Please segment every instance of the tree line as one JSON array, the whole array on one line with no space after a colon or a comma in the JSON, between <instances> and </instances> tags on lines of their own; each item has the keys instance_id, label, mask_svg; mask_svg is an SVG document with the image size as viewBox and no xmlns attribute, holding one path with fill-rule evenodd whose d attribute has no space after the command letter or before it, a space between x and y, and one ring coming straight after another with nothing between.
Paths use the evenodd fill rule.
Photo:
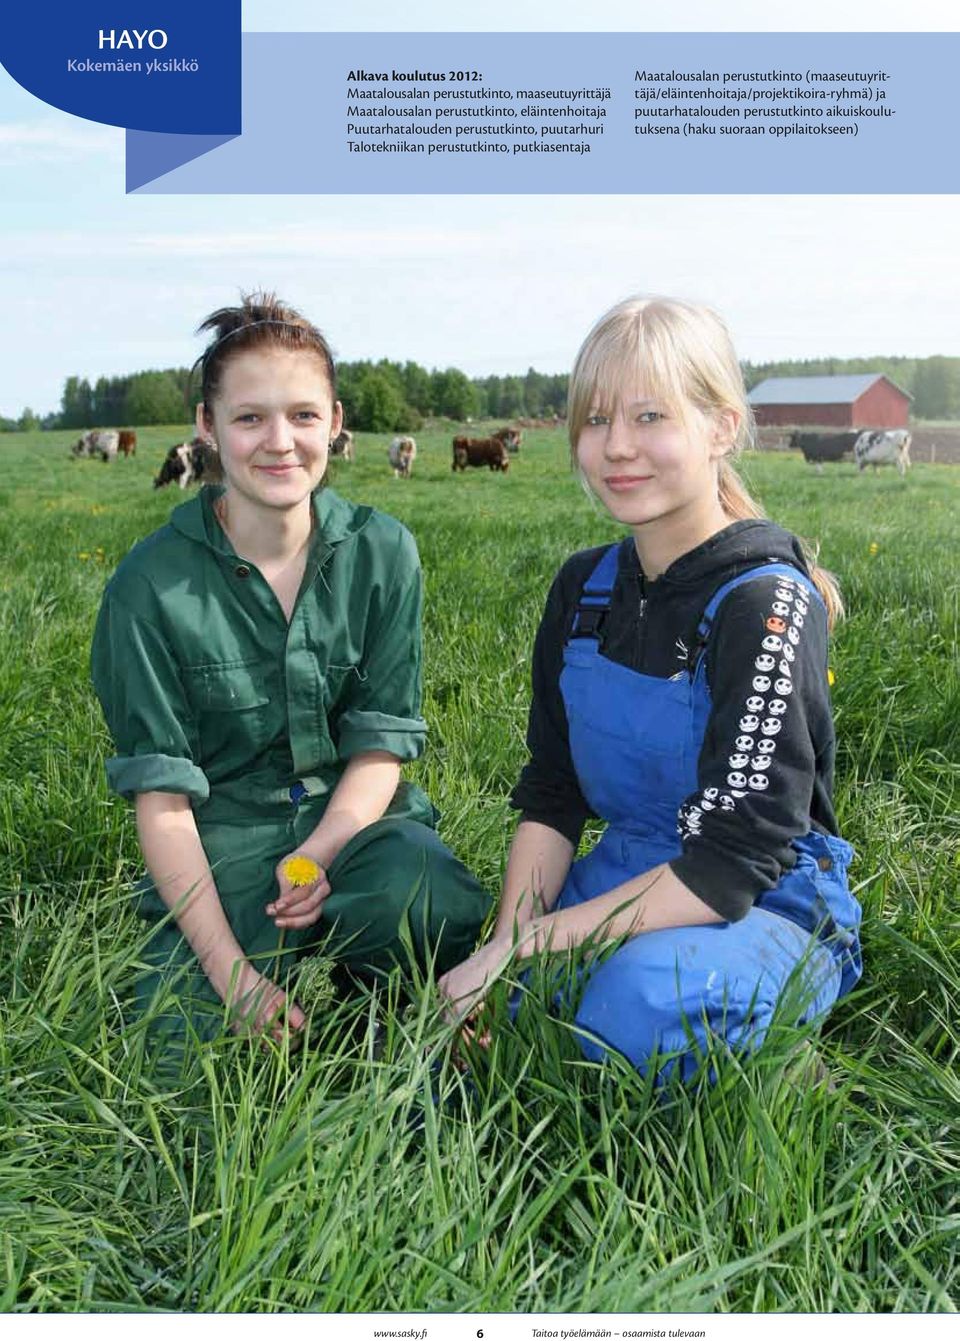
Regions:
<instances>
[{"instance_id":1,"label":"tree line","mask_svg":"<svg viewBox=\"0 0 960 1341\"><path fill-rule=\"evenodd\" d=\"M471 378L457 368L427 370L417 363L382 360L341 363L338 368L338 394L344 405L346 422L354 430L380 432L416 430L428 418L442 417L459 422L475 419L543 418L566 414L567 374L543 374L530 367L525 374ZM143 371L94 381L72 375L65 380L59 411L42 417L26 407L18 419L0 419L3 432L182 423L192 418L196 397L188 368ZM912 414L915 419L960 419L960 358L941 356L918 358L880 356L871 358L786 360L742 365L748 389L768 377L881 372L913 396Z\"/></svg>"},{"instance_id":2,"label":"tree line","mask_svg":"<svg viewBox=\"0 0 960 1341\"><path fill-rule=\"evenodd\" d=\"M547 375L530 368L525 375L493 376L472 379L457 368L427 370L416 362L379 361L343 362L337 368L338 394L344 406L346 424L359 431L385 432L418 429L427 418L442 417L458 422L481 418L546 417L565 413L567 375ZM27 408L18 420L3 420L3 429L24 431L39 428L76 429L182 423L190 420L199 394L188 369L175 368L100 379L92 384L88 379L72 376L65 380L59 412L41 419Z\"/></svg>"}]
</instances>

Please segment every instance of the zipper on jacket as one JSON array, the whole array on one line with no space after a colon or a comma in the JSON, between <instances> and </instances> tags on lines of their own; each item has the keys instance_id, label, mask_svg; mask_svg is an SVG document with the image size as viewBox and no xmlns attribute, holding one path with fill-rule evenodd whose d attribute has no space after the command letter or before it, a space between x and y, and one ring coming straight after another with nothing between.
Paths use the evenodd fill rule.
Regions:
<instances>
[{"instance_id":1,"label":"zipper on jacket","mask_svg":"<svg viewBox=\"0 0 960 1341\"><path fill-rule=\"evenodd\" d=\"M645 577L641 571L638 575L638 583L639 591L637 629L638 633L637 660L638 670L642 666L643 662L645 622L645 617L648 600L646 594Z\"/></svg>"}]
</instances>

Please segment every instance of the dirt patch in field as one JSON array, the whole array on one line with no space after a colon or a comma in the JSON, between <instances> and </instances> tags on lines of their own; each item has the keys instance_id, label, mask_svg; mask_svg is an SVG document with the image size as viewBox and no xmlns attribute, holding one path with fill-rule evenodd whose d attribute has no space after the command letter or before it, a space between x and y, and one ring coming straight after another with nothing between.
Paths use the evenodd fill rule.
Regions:
<instances>
[{"instance_id":1,"label":"dirt patch in field","mask_svg":"<svg viewBox=\"0 0 960 1341\"><path fill-rule=\"evenodd\" d=\"M944 426L933 426L921 425L913 427L910 457L912 462L921 463L960 464L960 423ZM789 446L790 429L770 428L757 429L758 444L762 450L787 450ZM838 432L842 430L825 428L823 433ZM812 429L803 431L818 431Z\"/></svg>"}]
</instances>

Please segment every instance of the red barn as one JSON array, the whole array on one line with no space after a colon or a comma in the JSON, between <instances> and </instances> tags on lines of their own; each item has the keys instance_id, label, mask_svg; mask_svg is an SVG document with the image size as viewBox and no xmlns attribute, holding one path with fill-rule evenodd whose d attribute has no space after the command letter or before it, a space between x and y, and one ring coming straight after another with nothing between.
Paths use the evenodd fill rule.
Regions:
<instances>
[{"instance_id":1,"label":"red barn","mask_svg":"<svg viewBox=\"0 0 960 1341\"><path fill-rule=\"evenodd\" d=\"M758 426L806 425L845 428L871 428L882 429L907 427L912 397L881 373L767 378L752 389L748 397Z\"/></svg>"}]
</instances>

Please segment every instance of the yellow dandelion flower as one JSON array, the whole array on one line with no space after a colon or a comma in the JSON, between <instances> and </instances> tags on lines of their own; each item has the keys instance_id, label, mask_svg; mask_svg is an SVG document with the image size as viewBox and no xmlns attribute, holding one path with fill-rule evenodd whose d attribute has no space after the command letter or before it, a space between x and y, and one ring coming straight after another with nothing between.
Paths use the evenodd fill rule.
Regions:
<instances>
[{"instance_id":1,"label":"yellow dandelion flower","mask_svg":"<svg viewBox=\"0 0 960 1341\"><path fill-rule=\"evenodd\" d=\"M320 869L317 863L312 859L303 855L297 855L287 859L282 868L283 873L292 886L298 887L311 884L319 877Z\"/></svg>"},{"instance_id":2,"label":"yellow dandelion flower","mask_svg":"<svg viewBox=\"0 0 960 1341\"><path fill-rule=\"evenodd\" d=\"M868 552L872 557L878 553L879 547L878 543L874 541L870 543Z\"/></svg>"},{"instance_id":3,"label":"yellow dandelion flower","mask_svg":"<svg viewBox=\"0 0 960 1341\"><path fill-rule=\"evenodd\" d=\"M84 561L90 558L89 552L83 551L84 552L79 552L78 557L79 559Z\"/></svg>"},{"instance_id":4,"label":"yellow dandelion flower","mask_svg":"<svg viewBox=\"0 0 960 1341\"><path fill-rule=\"evenodd\" d=\"M832 669L828 668L827 675L828 680L828 684L832 687L835 683L835 675Z\"/></svg>"}]
</instances>

